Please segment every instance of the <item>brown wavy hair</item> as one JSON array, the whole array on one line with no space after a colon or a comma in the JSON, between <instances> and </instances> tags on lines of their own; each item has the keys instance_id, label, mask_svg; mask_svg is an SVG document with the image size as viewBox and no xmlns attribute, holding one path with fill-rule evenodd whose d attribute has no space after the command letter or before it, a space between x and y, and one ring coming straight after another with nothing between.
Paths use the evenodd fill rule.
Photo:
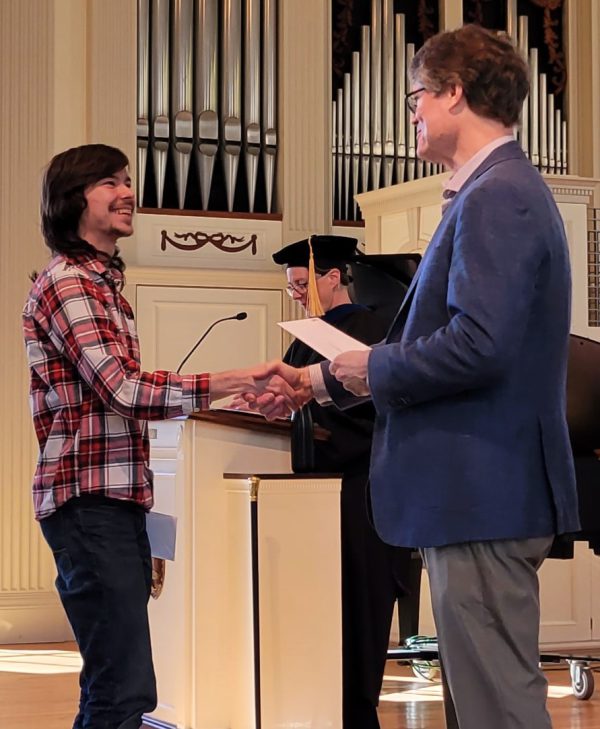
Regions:
<instances>
[{"instance_id":1,"label":"brown wavy hair","mask_svg":"<svg viewBox=\"0 0 600 729\"><path fill-rule=\"evenodd\" d=\"M128 167L129 163L127 156L117 148L102 144L89 144L69 149L56 155L47 166L43 177L41 199L41 227L45 242L53 255L61 254L74 259L91 256L106 259L104 263L123 272L126 266L117 249L115 254L111 259L79 236L78 232L80 219L87 205L84 193L85 188Z\"/></svg>"},{"instance_id":2,"label":"brown wavy hair","mask_svg":"<svg viewBox=\"0 0 600 729\"><path fill-rule=\"evenodd\" d=\"M440 93L454 85L462 87L470 109L478 115L499 121L508 127L517 124L523 103L529 91L529 77L527 64L506 34L496 34L479 26L470 24L453 31L442 32L429 39L414 56L410 68L410 76L414 83L421 83L432 93Z\"/></svg>"}]
</instances>

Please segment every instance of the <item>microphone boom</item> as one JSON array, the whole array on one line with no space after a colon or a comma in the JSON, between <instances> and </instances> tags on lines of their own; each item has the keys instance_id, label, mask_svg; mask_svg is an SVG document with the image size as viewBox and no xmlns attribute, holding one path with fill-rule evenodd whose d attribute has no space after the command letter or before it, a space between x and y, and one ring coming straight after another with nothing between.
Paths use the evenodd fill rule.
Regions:
<instances>
[{"instance_id":1,"label":"microphone boom","mask_svg":"<svg viewBox=\"0 0 600 729\"><path fill-rule=\"evenodd\" d=\"M243 320L247 318L247 312L240 312L234 315L222 318L215 321L208 327L182 361L176 370L176 374L179 374L182 367L189 359L213 328L219 323L230 320Z\"/></svg>"}]
</instances>

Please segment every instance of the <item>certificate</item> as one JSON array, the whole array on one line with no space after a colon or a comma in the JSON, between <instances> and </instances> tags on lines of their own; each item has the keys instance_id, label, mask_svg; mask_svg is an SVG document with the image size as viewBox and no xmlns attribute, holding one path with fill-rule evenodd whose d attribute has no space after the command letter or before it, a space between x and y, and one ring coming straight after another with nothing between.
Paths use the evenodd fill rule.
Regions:
<instances>
[{"instance_id":1,"label":"certificate","mask_svg":"<svg viewBox=\"0 0 600 729\"><path fill-rule=\"evenodd\" d=\"M146 513L146 528L150 544L152 556L158 558L169 560L175 560L176 532L177 518L172 516L153 511Z\"/></svg>"},{"instance_id":2,"label":"certificate","mask_svg":"<svg viewBox=\"0 0 600 729\"><path fill-rule=\"evenodd\" d=\"M309 318L300 320L282 322L278 324L284 329L326 358L331 361L341 354L350 351L370 351L370 347L341 331L319 318Z\"/></svg>"}]
</instances>

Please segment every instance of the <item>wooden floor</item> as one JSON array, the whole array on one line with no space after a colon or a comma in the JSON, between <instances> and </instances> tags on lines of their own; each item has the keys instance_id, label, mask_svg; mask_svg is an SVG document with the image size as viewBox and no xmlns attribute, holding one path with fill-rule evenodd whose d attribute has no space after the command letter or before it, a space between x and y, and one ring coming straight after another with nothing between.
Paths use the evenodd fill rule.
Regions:
<instances>
[{"instance_id":1,"label":"wooden floor","mask_svg":"<svg viewBox=\"0 0 600 729\"><path fill-rule=\"evenodd\" d=\"M0 729L70 729L78 696L77 676L80 663L73 644L44 645L36 646L0 646ZM416 677L410 669L388 662L380 706L381 729L443 729L444 725L440 686ZM600 675L598 679L598 691L589 701L579 701L572 696L568 670L548 670L549 687L549 706L555 729L600 729Z\"/></svg>"},{"instance_id":2,"label":"wooden floor","mask_svg":"<svg viewBox=\"0 0 600 729\"><path fill-rule=\"evenodd\" d=\"M379 707L381 729L443 729L445 725L443 710L441 685L416 678L411 670L388 662L388 665ZM568 670L557 670L553 667L545 672L549 683L549 696L548 705L554 729L600 729L600 675L597 676L597 692L588 701L581 701L573 697L570 678Z\"/></svg>"}]
</instances>

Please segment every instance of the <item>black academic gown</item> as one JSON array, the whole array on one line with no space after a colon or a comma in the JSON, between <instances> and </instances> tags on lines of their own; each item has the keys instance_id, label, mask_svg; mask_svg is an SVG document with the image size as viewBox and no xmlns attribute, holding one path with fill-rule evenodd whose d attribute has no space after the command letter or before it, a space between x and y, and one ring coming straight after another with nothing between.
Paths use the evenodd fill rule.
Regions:
<instances>
[{"instance_id":1,"label":"black academic gown","mask_svg":"<svg viewBox=\"0 0 600 729\"><path fill-rule=\"evenodd\" d=\"M397 598L406 593L411 550L387 546L378 537L369 519L367 492L371 441L375 412L370 402L342 412L335 407L323 407L312 401L309 406L313 421L331 433L328 441L315 441L315 471L322 473L342 473L341 506L343 682L343 705L344 729L378 729L379 725L376 712L386 659L393 608ZM326 312L323 319L342 331L367 344L373 344L383 339L386 332L385 324L369 309L355 304L344 304ZM295 340L283 358L285 362L297 368L321 362L324 358L302 342Z\"/></svg>"}]
</instances>

